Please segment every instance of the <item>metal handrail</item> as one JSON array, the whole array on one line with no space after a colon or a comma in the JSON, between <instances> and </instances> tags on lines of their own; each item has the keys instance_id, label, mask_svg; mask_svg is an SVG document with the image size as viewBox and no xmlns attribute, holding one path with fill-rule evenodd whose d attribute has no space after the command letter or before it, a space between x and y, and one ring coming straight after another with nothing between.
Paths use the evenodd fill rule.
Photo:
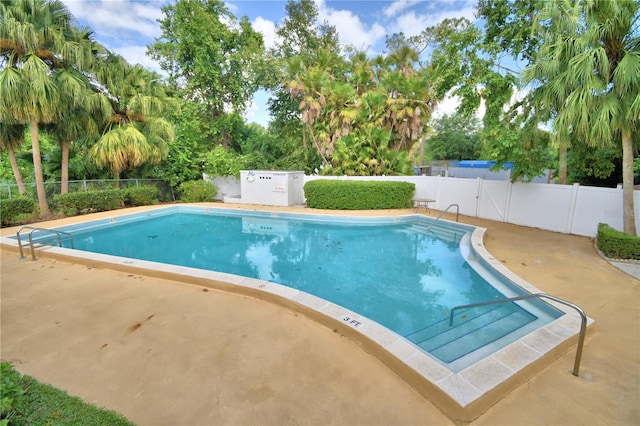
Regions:
<instances>
[{"instance_id":1,"label":"metal handrail","mask_svg":"<svg viewBox=\"0 0 640 426\"><path fill-rule=\"evenodd\" d=\"M459 210L459 205L454 203L455 204L450 204L445 210L441 212L439 216L427 227L427 231L429 231L434 224L452 207L455 206L456 208L456 222L458 222Z\"/></svg>"},{"instance_id":2,"label":"metal handrail","mask_svg":"<svg viewBox=\"0 0 640 426\"><path fill-rule=\"evenodd\" d=\"M578 376L586 330L587 318L586 314L579 306L567 301L545 293L536 293L527 295L513 297L505 299L494 300L465 305L457 306L451 309L450 314L449 326L453 326L454 312L457 309L465 309L482 306L505 303L522 300L537 298L547 298L575 309L581 315L581 324L574 365L572 373L574 376Z\"/></svg>"},{"instance_id":3,"label":"metal handrail","mask_svg":"<svg viewBox=\"0 0 640 426\"><path fill-rule=\"evenodd\" d=\"M55 240L60 248L63 241L70 241L71 248L74 248L73 236L69 233L62 231L54 230L45 228L28 226L22 226L17 231L16 235L18 242L20 253L21 258L25 258L24 254L23 249L22 241L20 237L21 232L25 229L31 229L28 236L30 249L31 250L32 260L36 260L33 238L33 233L37 231L42 232L46 232L55 234L56 236Z\"/></svg>"}]
</instances>

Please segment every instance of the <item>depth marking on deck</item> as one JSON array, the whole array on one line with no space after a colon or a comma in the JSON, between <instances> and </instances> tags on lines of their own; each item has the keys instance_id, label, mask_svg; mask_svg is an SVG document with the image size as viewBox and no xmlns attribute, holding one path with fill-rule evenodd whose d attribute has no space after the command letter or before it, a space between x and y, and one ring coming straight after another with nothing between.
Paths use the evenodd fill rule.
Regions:
<instances>
[{"instance_id":1,"label":"depth marking on deck","mask_svg":"<svg viewBox=\"0 0 640 426\"><path fill-rule=\"evenodd\" d=\"M345 315L342 319L346 324L354 328L357 328L362 325L362 322L352 318L351 316Z\"/></svg>"}]
</instances>

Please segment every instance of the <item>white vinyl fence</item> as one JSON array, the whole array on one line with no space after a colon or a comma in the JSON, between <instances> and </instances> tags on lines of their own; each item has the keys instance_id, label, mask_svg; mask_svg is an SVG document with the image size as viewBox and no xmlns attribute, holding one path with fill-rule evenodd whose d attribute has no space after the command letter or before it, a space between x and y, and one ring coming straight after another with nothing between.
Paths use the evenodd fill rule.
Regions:
<instances>
[{"instance_id":1,"label":"white vinyl fence","mask_svg":"<svg viewBox=\"0 0 640 426\"><path fill-rule=\"evenodd\" d=\"M578 184L570 185L561 185L541 183L512 183L508 181L432 176L355 177L335 177L314 175L303 178L305 182L317 179L363 180L407 181L416 184L415 197L436 199L430 206L438 210L444 210L451 204L459 204L460 213L469 216L510 223L564 233L594 237L597 233L598 223L605 223L618 230L623 230L622 188L606 188L582 186ZM640 191L634 191L636 224L640 230ZM225 188L227 194L239 193L240 185L238 181L236 189Z\"/></svg>"}]
</instances>

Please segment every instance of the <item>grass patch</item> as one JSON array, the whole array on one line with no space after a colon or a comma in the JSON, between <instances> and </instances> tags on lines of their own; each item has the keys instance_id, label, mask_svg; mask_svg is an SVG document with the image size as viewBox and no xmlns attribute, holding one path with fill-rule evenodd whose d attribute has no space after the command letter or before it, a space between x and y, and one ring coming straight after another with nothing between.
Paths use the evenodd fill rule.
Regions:
<instances>
[{"instance_id":1,"label":"grass patch","mask_svg":"<svg viewBox=\"0 0 640 426\"><path fill-rule=\"evenodd\" d=\"M84 402L80 398L70 396L65 392L52 386L41 383L29 376L20 374L8 363L2 361L1 366L0 386L1 404L0 426L11 425L76 425L80 426L103 425L117 426L122 425L134 425L123 416L113 411L100 408Z\"/></svg>"}]
</instances>

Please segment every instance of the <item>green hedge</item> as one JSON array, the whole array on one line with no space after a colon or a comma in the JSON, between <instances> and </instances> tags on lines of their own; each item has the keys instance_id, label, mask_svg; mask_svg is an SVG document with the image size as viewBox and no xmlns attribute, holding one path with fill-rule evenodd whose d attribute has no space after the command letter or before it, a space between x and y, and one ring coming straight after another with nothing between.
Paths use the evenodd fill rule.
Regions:
<instances>
[{"instance_id":1,"label":"green hedge","mask_svg":"<svg viewBox=\"0 0 640 426\"><path fill-rule=\"evenodd\" d=\"M78 214L113 210L124 206L125 199L127 195L127 190L121 189L111 189L109 190L104 190L58 194L53 197L54 203L65 215Z\"/></svg>"},{"instance_id":2,"label":"green hedge","mask_svg":"<svg viewBox=\"0 0 640 426\"><path fill-rule=\"evenodd\" d=\"M195 181L184 182L179 186L180 200L183 202L189 203L200 202L208 202L213 201L218 192L217 186L207 181L201 180Z\"/></svg>"},{"instance_id":3,"label":"green hedge","mask_svg":"<svg viewBox=\"0 0 640 426\"><path fill-rule=\"evenodd\" d=\"M0 200L0 217L2 225L7 225L12 223L16 223L21 215L32 215L36 208L36 203L32 198L25 196L20 196L12 198Z\"/></svg>"},{"instance_id":4,"label":"green hedge","mask_svg":"<svg viewBox=\"0 0 640 426\"><path fill-rule=\"evenodd\" d=\"M304 186L307 207L340 210L362 210L407 208L412 206L412 198L415 191L415 184L401 181L394 182L382 181L330 180L319 180L308 181Z\"/></svg>"},{"instance_id":5,"label":"green hedge","mask_svg":"<svg viewBox=\"0 0 640 426\"><path fill-rule=\"evenodd\" d=\"M124 202L126 207L142 206L156 204L158 201L159 191L157 187L153 186L141 186L139 187L131 187L124 189L125 193L125 197Z\"/></svg>"},{"instance_id":6,"label":"green hedge","mask_svg":"<svg viewBox=\"0 0 640 426\"><path fill-rule=\"evenodd\" d=\"M598 224L597 246L608 258L623 259L635 259L640 260L640 237L633 236L627 233L613 229L609 225L602 223Z\"/></svg>"}]
</instances>

